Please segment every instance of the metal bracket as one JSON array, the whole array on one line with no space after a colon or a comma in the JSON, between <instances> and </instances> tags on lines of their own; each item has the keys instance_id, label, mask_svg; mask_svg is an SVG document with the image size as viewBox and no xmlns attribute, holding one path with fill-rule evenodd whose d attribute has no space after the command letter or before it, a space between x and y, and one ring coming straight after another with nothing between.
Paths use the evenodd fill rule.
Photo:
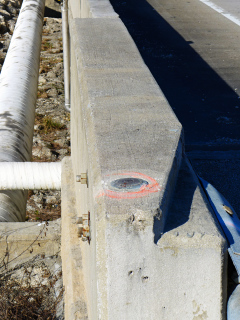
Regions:
<instances>
[{"instance_id":1,"label":"metal bracket","mask_svg":"<svg viewBox=\"0 0 240 320\"><path fill-rule=\"evenodd\" d=\"M76 224L79 224L77 234L78 232L78 238L79 236L82 240L83 241L88 241L90 243L91 238L90 235L90 212L89 210L87 214L83 214L82 217L78 217L76 220Z\"/></svg>"},{"instance_id":2,"label":"metal bracket","mask_svg":"<svg viewBox=\"0 0 240 320\"><path fill-rule=\"evenodd\" d=\"M76 182L80 182L82 184L88 184L87 173L81 173L81 175L76 175Z\"/></svg>"}]
</instances>

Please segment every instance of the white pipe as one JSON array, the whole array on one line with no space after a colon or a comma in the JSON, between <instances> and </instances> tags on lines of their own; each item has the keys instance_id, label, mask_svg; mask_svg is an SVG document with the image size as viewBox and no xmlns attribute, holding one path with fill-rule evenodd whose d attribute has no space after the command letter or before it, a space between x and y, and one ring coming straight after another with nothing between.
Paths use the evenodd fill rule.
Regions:
<instances>
[{"instance_id":1,"label":"white pipe","mask_svg":"<svg viewBox=\"0 0 240 320\"><path fill-rule=\"evenodd\" d=\"M35 108L37 96L37 87L40 56L42 27L44 14L44 0L24 0L21 9L0 76L0 161L31 161L31 156ZM23 191L16 191L12 192L6 191L0 193L0 221L25 221L25 216L26 198L27 193Z\"/></svg>"},{"instance_id":2,"label":"white pipe","mask_svg":"<svg viewBox=\"0 0 240 320\"><path fill-rule=\"evenodd\" d=\"M70 107L70 68L69 39L68 16L68 4L67 0L63 0L63 4L61 8L62 14L62 28L63 48L63 53L64 73L64 82L65 102L65 110L69 112L70 112L71 108Z\"/></svg>"},{"instance_id":3,"label":"white pipe","mask_svg":"<svg viewBox=\"0 0 240 320\"><path fill-rule=\"evenodd\" d=\"M55 190L61 190L61 162L2 162L0 165L0 190L38 190L42 189Z\"/></svg>"}]
</instances>

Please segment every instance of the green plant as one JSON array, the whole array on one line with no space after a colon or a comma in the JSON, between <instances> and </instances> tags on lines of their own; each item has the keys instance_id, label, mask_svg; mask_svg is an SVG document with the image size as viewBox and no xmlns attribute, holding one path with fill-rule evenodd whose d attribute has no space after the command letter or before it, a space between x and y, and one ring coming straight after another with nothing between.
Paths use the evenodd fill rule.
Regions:
<instances>
[{"instance_id":1,"label":"green plant","mask_svg":"<svg viewBox=\"0 0 240 320\"><path fill-rule=\"evenodd\" d=\"M47 132L51 132L53 130L57 130L55 129L60 130L65 129L65 125L64 125L59 122L55 121L50 117L45 117L43 120L43 122L45 129L46 134Z\"/></svg>"}]
</instances>

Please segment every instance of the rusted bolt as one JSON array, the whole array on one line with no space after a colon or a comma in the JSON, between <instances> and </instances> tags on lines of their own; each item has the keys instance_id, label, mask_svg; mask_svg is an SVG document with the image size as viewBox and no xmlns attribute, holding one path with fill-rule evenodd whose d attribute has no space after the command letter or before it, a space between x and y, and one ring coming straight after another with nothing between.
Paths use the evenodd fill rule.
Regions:
<instances>
[{"instance_id":1,"label":"rusted bolt","mask_svg":"<svg viewBox=\"0 0 240 320\"><path fill-rule=\"evenodd\" d=\"M76 175L76 182L80 182L82 184L87 184L87 173L81 173L81 175Z\"/></svg>"},{"instance_id":2,"label":"rusted bolt","mask_svg":"<svg viewBox=\"0 0 240 320\"><path fill-rule=\"evenodd\" d=\"M82 173L81 176L81 182L80 180L81 184L87 184L87 174L86 173Z\"/></svg>"},{"instance_id":3,"label":"rusted bolt","mask_svg":"<svg viewBox=\"0 0 240 320\"><path fill-rule=\"evenodd\" d=\"M76 224L82 224L83 222L83 221L82 217L77 217L76 220Z\"/></svg>"},{"instance_id":4,"label":"rusted bolt","mask_svg":"<svg viewBox=\"0 0 240 320\"><path fill-rule=\"evenodd\" d=\"M83 227L78 227L77 232L78 237L82 237L83 233Z\"/></svg>"},{"instance_id":5,"label":"rusted bolt","mask_svg":"<svg viewBox=\"0 0 240 320\"><path fill-rule=\"evenodd\" d=\"M78 227L78 236L81 237L82 241L89 241L90 243L90 213L89 210L87 214L83 214L82 217L78 217L76 220L76 224L77 224L81 225Z\"/></svg>"}]
</instances>

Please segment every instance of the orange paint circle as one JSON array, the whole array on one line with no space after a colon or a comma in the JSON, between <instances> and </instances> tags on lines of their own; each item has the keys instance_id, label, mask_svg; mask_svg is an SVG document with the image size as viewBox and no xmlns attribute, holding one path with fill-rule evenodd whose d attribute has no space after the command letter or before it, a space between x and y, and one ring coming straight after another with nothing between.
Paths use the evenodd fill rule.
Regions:
<instances>
[{"instance_id":1,"label":"orange paint circle","mask_svg":"<svg viewBox=\"0 0 240 320\"><path fill-rule=\"evenodd\" d=\"M121 180L128 179L130 182L131 178L134 184L134 179L136 179L136 185L140 184L139 185L139 187L136 191L128 190L128 186L126 182L126 188L124 188L124 183L122 183L123 187L116 191L116 187L113 188L110 183L110 185L104 191L100 193L98 197L105 196L116 199L133 199L143 197L148 195L152 193L158 192L160 189L160 187L156 180L144 174L136 172L125 172L123 173L117 173L112 175L108 175L107 177L111 177L118 176L118 179L112 179L111 183L115 182L115 186L117 184L121 185L122 184L117 182ZM122 192L121 189L126 189ZM141 181L143 182L141 185Z\"/></svg>"}]
</instances>

